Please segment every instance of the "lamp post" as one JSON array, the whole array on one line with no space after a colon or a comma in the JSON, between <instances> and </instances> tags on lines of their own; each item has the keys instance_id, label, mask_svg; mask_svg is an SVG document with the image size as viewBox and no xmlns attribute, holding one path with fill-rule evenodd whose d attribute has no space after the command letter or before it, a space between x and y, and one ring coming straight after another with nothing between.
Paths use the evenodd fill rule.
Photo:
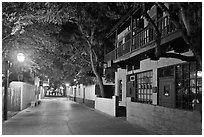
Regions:
<instances>
[{"instance_id":1,"label":"lamp post","mask_svg":"<svg viewBox=\"0 0 204 137\"><path fill-rule=\"evenodd\" d=\"M23 53L19 53L17 54L17 59L21 63L24 62L25 59L25 55ZM20 75L20 78L18 77L18 79L22 80L22 74ZM22 72L21 72L22 73Z\"/></svg>"},{"instance_id":2,"label":"lamp post","mask_svg":"<svg viewBox=\"0 0 204 137\"><path fill-rule=\"evenodd\" d=\"M4 88L5 88L4 91L4 106L3 119L6 120L7 120L7 98L8 94L9 80L9 70L10 64L8 60L6 60L5 63L5 80L6 80Z\"/></svg>"},{"instance_id":3,"label":"lamp post","mask_svg":"<svg viewBox=\"0 0 204 137\"><path fill-rule=\"evenodd\" d=\"M3 107L4 110L3 115L3 119L6 120L7 120L7 99L8 95L9 81L9 72L10 64L9 60L6 60L5 63L5 77L6 81L5 84L4 88L5 86L4 93L4 109ZM20 62L24 62L25 58L24 54L22 53L18 53L17 56L17 60Z\"/></svg>"}]
</instances>

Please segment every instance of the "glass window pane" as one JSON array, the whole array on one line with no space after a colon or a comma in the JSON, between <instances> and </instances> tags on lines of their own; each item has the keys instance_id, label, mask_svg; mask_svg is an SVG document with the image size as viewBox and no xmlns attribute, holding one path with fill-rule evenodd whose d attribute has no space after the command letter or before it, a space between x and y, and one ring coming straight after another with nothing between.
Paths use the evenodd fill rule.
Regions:
<instances>
[{"instance_id":1,"label":"glass window pane","mask_svg":"<svg viewBox=\"0 0 204 137\"><path fill-rule=\"evenodd\" d=\"M149 89L150 94L152 94L152 89Z\"/></svg>"},{"instance_id":2,"label":"glass window pane","mask_svg":"<svg viewBox=\"0 0 204 137\"><path fill-rule=\"evenodd\" d=\"M140 93L139 95L138 93L138 99L142 98L141 97Z\"/></svg>"},{"instance_id":3,"label":"glass window pane","mask_svg":"<svg viewBox=\"0 0 204 137\"><path fill-rule=\"evenodd\" d=\"M153 71L150 71L150 75L152 78L153 74Z\"/></svg>"},{"instance_id":4,"label":"glass window pane","mask_svg":"<svg viewBox=\"0 0 204 137\"><path fill-rule=\"evenodd\" d=\"M176 68L176 72L177 76L176 74L177 78L178 79L182 79L183 76L182 67L181 65L177 65Z\"/></svg>"},{"instance_id":5,"label":"glass window pane","mask_svg":"<svg viewBox=\"0 0 204 137\"><path fill-rule=\"evenodd\" d=\"M144 83L144 78L142 78L141 81L141 83Z\"/></svg>"},{"instance_id":6,"label":"glass window pane","mask_svg":"<svg viewBox=\"0 0 204 137\"><path fill-rule=\"evenodd\" d=\"M144 72L143 75L143 77L146 77L147 76L147 72Z\"/></svg>"},{"instance_id":7,"label":"glass window pane","mask_svg":"<svg viewBox=\"0 0 204 137\"><path fill-rule=\"evenodd\" d=\"M198 88L198 92L202 92L202 87L198 87L197 90Z\"/></svg>"},{"instance_id":8,"label":"glass window pane","mask_svg":"<svg viewBox=\"0 0 204 137\"><path fill-rule=\"evenodd\" d=\"M151 90L149 89L147 89L147 94L151 94Z\"/></svg>"},{"instance_id":9,"label":"glass window pane","mask_svg":"<svg viewBox=\"0 0 204 137\"><path fill-rule=\"evenodd\" d=\"M196 86L196 80L195 79L191 79L190 82L190 86L192 87Z\"/></svg>"},{"instance_id":10,"label":"glass window pane","mask_svg":"<svg viewBox=\"0 0 204 137\"><path fill-rule=\"evenodd\" d=\"M184 87L188 88L189 86L189 79L184 79L183 86L184 84Z\"/></svg>"},{"instance_id":11,"label":"glass window pane","mask_svg":"<svg viewBox=\"0 0 204 137\"><path fill-rule=\"evenodd\" d=\"M197 71L197 78L202 78L202 71Z\"/></svg>"},{"instance_id":12,"label":"glass window pane","mask_svg":"<svg viewBox=\"0 0 204 137\"><path fill-rule=\"evenodd\" d=\"M183 87L183 81L182 80L178 80L176 84L176 87L179 88Z\"/></svg>"},{"instance_id":13,"label":"glass window pane","mask_svg":"<svg viewBox=\"0 0 204 137\"><path fill-rule=\"evenodd\" d=\"M148 101L149 100L149 96L148 94L146 100Z\"/></svg>"},{"instance_id":14,"label":"glass window pane","mask_svg":"<svg viewBox=\"0 0 204 137\"><path fill-rule=\"evenodd\" d=\"M202 79L198 78L200 79L197 79L197 86L202 86Z\"/></svg>"},{"instance_id":15,"label":"glass window pane","mask_svg":"<svg viewBox=\"0 0 204 137\"><path fill-rule=\"evenodd\" d=\"M158 75L159 77L163 77L163 71L160 67L160 69L158 69Z\"/></svg>"},{"instance_id":16,"label":"glass window pane","mask_svg":"<svg viewBox=\"0 0 204 137\"><path fill-rule=\"evenodd\" d=\"M163 88L164 93L162 93L166 96L170 96L170 85L168 84L169 85L164 85L164 90Z\"/></svg>"},{"instance_id":17,"label":"glass window pane","mask_svg":"<svg viewBox=\"0 0 204 137\"><path fill-rule=\"evenodd\" d=\"M196 63L194 62L195 63L190 63L190 71L194 71L195 73L196 69Z\"/></svg>"},{"instance_id":18,"label":"glass window pane","mask_svg":"<svg viewBox=\"0 0 204 137\"><path fill-rule=\"evenodd\" d=\"M150 95L150 100L152 100L152 95Z\"/></svg>"},{"instance_id":19,"label":"glass window pane","mask_svg":"<svg viewBox=\"0 0 204 137\"><path fill-rule=\"evenodd\" d=\"M196 93L196 88L190 88L190 92L191 96L194 95L195 97Z\"/></svg>"},{"instance_id":20,"label":"glass window pane","mask_svg":"<svg viewBox=\"0 0 204 137\"><path fill-rule=\"evenodd\" d=\"M189 64L187 63L188 64L183 64L184 73L185 72L189 71Z\"/></svg>"},{"instance_id":21,"label":"glass window pane","mask_svg":"<svg viewBox=\"0 0 204 137\"><path fill-rule=\"evenodd\" d=\"M152 71L149 71L147 72L136 74L138 76L137 79L138 77L137 81L138 85L137 83L138 89L137 88L138 93L138 100L147 102L149 99L150 101L150 94L152 94L152 87L151 85L152 81L151 74L152 76ZM138 78L139 77L141 78Z\"/></svg>"},{"instance_id":22,"label":"glass window pane","mask_svg":"<svg viewBox=\"0 0 204 137\"><path fill-rule=\"evenodd\" d=\"M190 74L190 78L196 78L196 71L191 71Z\"/></svg>"}]
</instances>

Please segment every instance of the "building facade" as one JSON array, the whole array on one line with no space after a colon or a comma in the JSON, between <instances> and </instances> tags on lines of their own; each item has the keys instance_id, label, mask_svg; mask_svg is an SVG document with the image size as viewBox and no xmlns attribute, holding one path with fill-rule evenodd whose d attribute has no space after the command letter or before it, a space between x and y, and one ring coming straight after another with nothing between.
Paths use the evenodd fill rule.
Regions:
<instances>
[{"instance_id":1,"label":"building facade","mask_svg":"<svg viewBox=\"0 0 204 137\"><path fill-rule=\"evenodd\" d=\"M137 124L161 134L201 134L202 128L201 111L202 113L202 71L198 66L197 61L187 61L175 58L165 57L155 58L155 49L157 48L155 32L154 29L142 14L142 9L135 7L128 12L113 28L107 36L109 38L114 40L114 49L106 53L104 59L106 63L105 68L107 70L111 68L115 68L115 95L119 97L119 106L126 106L127 119L130 123ZM194 56L193 52L189 49L187 47L182 37L181 33L172 23L167 15L154 5L151 5L147 13L156 23L161 33L160 45L160 50L164 53L173 53L185 56ZM166 4L167 8L171 9L175 5L171 4Z\"/></svg>"}]
</instances>

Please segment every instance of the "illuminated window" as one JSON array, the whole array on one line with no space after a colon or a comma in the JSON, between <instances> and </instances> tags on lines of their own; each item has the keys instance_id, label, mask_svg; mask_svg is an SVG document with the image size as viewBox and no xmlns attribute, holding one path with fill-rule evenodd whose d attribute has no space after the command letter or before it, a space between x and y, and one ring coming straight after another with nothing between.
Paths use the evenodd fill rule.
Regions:
<instances>
[{"instance_id":1,"label":"illuminated window","mask_svg":"<svg viewBox=\"0 0 204 137\"><path fill-rule=\"evenodd\" d=\"M136 98L136 102L149 103L151 104L152 102L152 71L146 71L148 72L144 72L136 74L136 81L137 87Z\"/></svg>"},{"instance_id":2,"label":"illuminated window","mask_svg":"<svg viewBox=\"0 0 204 137\"><path fill-rule=\"evenodd\" d=\"M198 100L200 104L202 101L202 79L201 75L198 75L202 72L196 69L196 63L184 63L186 64L181 64L176 66L176 86L175 84L176 90L176 106L177 108L190 110L193 109L193 100Z\"/></svg>"}]
</instances>

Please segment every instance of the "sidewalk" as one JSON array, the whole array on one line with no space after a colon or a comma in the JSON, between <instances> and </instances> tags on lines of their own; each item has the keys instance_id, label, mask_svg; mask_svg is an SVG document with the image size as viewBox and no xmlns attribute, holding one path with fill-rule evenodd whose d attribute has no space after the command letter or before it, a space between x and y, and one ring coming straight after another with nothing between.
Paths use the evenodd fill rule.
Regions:
<instances>
[{"instance_id":1,"label":"sidewalk","mask_svg":"<svg viewBox=\"0 0 204 137\"><path fill-rule=\"evenodd\" d=\"M20 112L18 111L8 111L7 114L7 120L11 118L17 114L18 113ZM4 122L3 114L4 112L2 110L2 122Z\"/></svg>"},{"instance_id":2,"label":"sidewalk","mask_svg":"<svg viewBox=\"0 0 204 137\"><path fill-rule=\"evenodd\" d=\"M3 135L22 135L20 134L29 135L152 135L155 134L145 129L138 126L134 126L130 124L124 119L113 117L96 110L92 109L69 100L66 98L50 98L48 99L44 99L40 105L32 108L30 107L20 112L16 115L2 124L2 131Z\"/></svg>"}]
</instances>

